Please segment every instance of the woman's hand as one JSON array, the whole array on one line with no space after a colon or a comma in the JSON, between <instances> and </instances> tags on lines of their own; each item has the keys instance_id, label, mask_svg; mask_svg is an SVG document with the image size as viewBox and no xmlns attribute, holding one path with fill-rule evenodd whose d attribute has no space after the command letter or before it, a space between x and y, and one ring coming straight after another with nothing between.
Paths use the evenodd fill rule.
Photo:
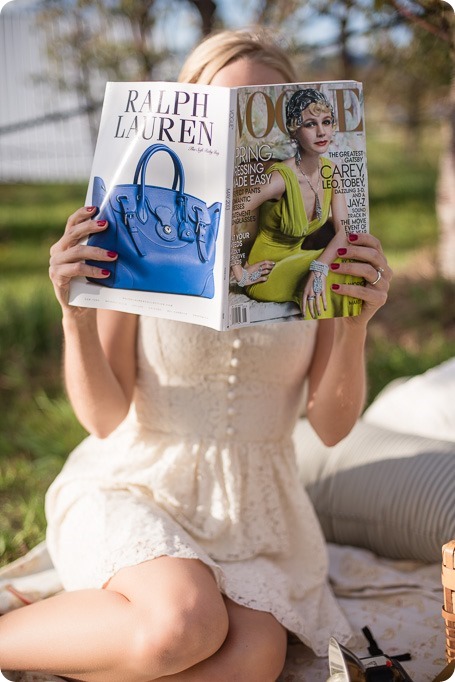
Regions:
<instances>
[{"instance_id":1,"label":"woman's hand","mask_svg":"<svg viewBox=\"0 0 455 682\"><path fill-rule=\"evenodd\" d=\"M264 260L251 265L246 261L244 268L240 265L233 266L232 270L239 286L246 287L256 283L267 281L269 275L275 264L273 261Z\"/></svg>"},{"instance_id":2,"label":"woman's hand","mask_svg":"<svg viewBox=\"0 0 455 682\"><path fill-rule=\"evenodd\" d=\"M92 277L101 279L106 278L110 275L109 268L103 267L103 263L111 263L116 260L118 254L95 247L80 244L81 240L93 233L105 230L108 226L107 221L97 221L90 218L95 214L96 207L84 207L79 209L73 214L68 219L64 233L60 240L51 247L50 256L49 276L53 284L56 296L64 311L73 308L68 305L69 286L72 278L81 276ZM100 261L99 267L87 264L85 260Z\"/></svg>"},{"instance_id":3,"label":"woman's hand","mask_svg":"<svg viewBox=\"0 0 455 682\"><path fill-rule=\"evenodd\" d=\"M327 310L326 285L326 276L321 272L316 272L310 271L303 291L302 304L302 314L305 314L307 305L312 318L316 319L322 314L321 303L324 310Z\"/></svg>"},{"instance_id":4,"label":"woman's hand","mask_svg":"<svg viewBox=\"0 0 455 682\"><path fill-rule=\"evenodd\" d=\"M348 246L337 250L337 255L345 259L352 259L353 262L336 263L333 268L337 273L357 276L363 278L365 282L364 286L343 284L332 284L332 291L337 294L362 299L362 312L357 316L346 318L349 322L366 325L376 312L386 302L391 279L393 273L387 262L379 239L368 233L353 233L348 236Z\"/></svg>"}]
</instances>

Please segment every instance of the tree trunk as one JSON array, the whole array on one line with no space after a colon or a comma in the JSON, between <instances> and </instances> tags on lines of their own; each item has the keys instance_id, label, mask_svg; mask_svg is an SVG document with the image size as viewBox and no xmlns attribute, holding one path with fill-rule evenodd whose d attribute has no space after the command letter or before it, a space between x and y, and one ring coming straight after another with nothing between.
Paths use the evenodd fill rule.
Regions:
<instances>
[{"instance_id":1,"label":"tree trunk","mask_svg":"<svg viewBox=\"0 0 455 682\"><path fill-rule=\"evenodd\" d=\"M210 34L214 27L216 14L217 6L214 0L189 0L189 2L195 6L200 15L202 23L202 32L204 36Z\"/></svg>"},{"instance_id":2,"label":"tree trunk","mask_svg":"<svg viewBox=\"0 0 455 682\"><path fill-rule=\"evenodd\" d=\"M436 207L439 225L438 252L438 261L440 273L446 279L455 282L455 74L452 79L450 97L450 109L449 120L445 131L446 143L440 162L436 201Z\"/></svg>"}]
</instances>

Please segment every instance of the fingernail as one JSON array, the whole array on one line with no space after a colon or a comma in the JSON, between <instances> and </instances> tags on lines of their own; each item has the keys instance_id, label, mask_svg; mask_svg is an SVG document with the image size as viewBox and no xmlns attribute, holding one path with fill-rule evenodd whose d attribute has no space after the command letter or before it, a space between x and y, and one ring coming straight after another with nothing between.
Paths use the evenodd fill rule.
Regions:
<instances>
[{"instance_id":1,"label":"fingernail","mask_svg":"<svg viewBox=\"0 0 455 682\"><path fill-rule=\"evenodd\" d=\"M331 270L338 270L340 268L340 264L336 263L332 263L330 266Z\"/></svg>"},{"instance_id":2,"label":"fingernail","mask_svg":"<svg viewBox=\"0 0 455 682\"><path fill-rule=\"evenodd\" d=\"M88 212L93 212L96 208L96 206L87 206L89 207L85 207Z\"/></svg>"},{"instance_id":3,"label":"fingernail","mask_svg":"<svg viewBox=\"0 0 455 682\"><path fill-rule=\"evenodd\" d=\"M343 247L337 250L337 254L340 256L345 255L347 253L347 249Z\"/></svg>"},{"instance_id":4,"label":"fingernail","mask_svg":"<svg viewBox=\"0 0 455 682\"><path fill-rule=\"evenodd\" d=\"M98 222L97 220L97 225L101 227L107 225L107 220L99 220Z\"/></svg>"},{"instance_id":5,"label":"fingernail","mask_svg":"<svg viewBox=\"0 0 455 682\"><path fill-rule=\"evenodd\" d=\"M108 257L113 258L115 258L119 255L115 252L113 251L108 251L107 253Z\"/></svg>"},{"instance_id":6,"label":"fingernail","mask_svg":"<svg viewBox=\"0 0 455 682\"><path fill-rule=\"evenodd\" d=\"M104 269L101 271L103 275L107 275L106 276L111 274L109 270L105 269Z\"/></svg>"},{"instance_id":7,"label":"fingernail","mask_svg":"<svg viewBox=\"0 0 455 682\"><path fill-rule=\"evenodd\" d=\"M357 240L358 239L358 235L356 234L349 234L348 238L350 242L353 242Z\"/></svg>"},{"instance_id":8,"label":"fingernail","mask_svg":"<svg viewBox=\"0 0 455 682\"><path fill-rule=\"evenodd\" d=\"M332 284L331 287L331 289L336 291L340 289L340 285L336 284Z\"/></svg>"}]
</instances>

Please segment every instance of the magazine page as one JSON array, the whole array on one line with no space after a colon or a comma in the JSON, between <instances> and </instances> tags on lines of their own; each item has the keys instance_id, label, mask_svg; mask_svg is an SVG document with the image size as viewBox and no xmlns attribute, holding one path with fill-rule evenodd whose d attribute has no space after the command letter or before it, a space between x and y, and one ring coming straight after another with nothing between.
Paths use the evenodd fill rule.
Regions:
<instances>
[{"instance_id":1,"label":"magazine page","mask_svg":"<svg viewBox=\"0 0 455 682\"><path fill-rule=\"evenodd\" d=\"M223 310L226 306L229 272L228 268L231 231L234 117L231 102L234 93L227 88L171 83L150 82L130 83L107 83L98 137L87 195L87 204L99 208L96 219L107 221L107 228L89 237L87 244L118 253L115 263L90 263L109 271L109 276L101 278L76 278L71 286L70 303L77 306L104 308L195 323L218 329L223 325Z\"/></svg>"},{"instance_id":2,"label":"magazine page","mask_svg":"<svg viewBox=\"0 0 455 682\"><path fill-rule=\"evenodd\" d=\"M247 87L238 88L231 253L231 273L229 291L229 326L234 327L259 322L292 319L310 319L359 314L361 307L361 300L337 295L331 289L331 284L343 282L362 284L361 278L342 277L330 268L331 263L338 262L337 249L345 245L348 232L368 232L368 193L364 113L362 84L354 81L338 81Z\"/></svg>"}]
</instances>

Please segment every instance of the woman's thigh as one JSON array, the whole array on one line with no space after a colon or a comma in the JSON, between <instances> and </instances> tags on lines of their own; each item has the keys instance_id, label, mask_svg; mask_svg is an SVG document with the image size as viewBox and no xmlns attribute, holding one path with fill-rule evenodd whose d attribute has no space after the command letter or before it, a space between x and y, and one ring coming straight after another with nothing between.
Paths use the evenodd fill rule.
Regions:
<instances>
[{"instance_id":1,"label":"woman's thigh","mask_svg":"<svg viewBox=\"0 0 455 682\"><path fill-rule=\"evenodd\" d=\"M275 681L283 669L287 647L287 630L276 619L272 614L251 609L235 603L230 600L226 600L229 622L228 638L226 643L232 648L235 658L235 670L238 670L238 677L232 678L239 681L252 682L262 682Z\"/></svg>"}]
</instances>

